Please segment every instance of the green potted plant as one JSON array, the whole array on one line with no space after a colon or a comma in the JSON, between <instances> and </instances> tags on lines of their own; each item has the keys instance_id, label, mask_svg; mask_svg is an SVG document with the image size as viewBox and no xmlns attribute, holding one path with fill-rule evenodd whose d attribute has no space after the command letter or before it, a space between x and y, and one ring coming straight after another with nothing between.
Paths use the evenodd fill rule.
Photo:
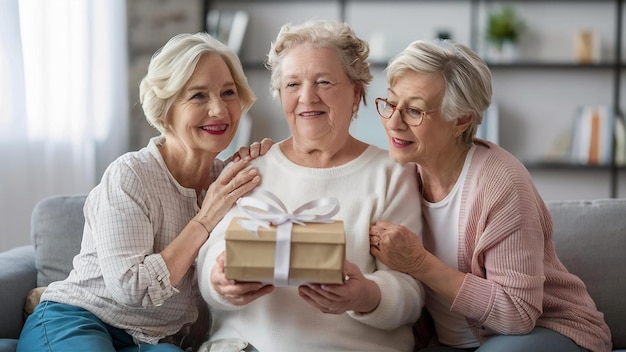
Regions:
<instances>
[{"instance_id":1,"label":"green potted plant","mask_svg":"<svg viewBox=\"0 0 626 352\"><path fill-rule=\"evenodd\" d=\"M486 31L486 39L496 53L499 53L500 56L504 55L505 46L514 46L510 49L515 50L520 34L527 28L524 20L520 18L512 5L506 4L498 11L493 11L489 13Z\"/></svg>"}]
</instances>

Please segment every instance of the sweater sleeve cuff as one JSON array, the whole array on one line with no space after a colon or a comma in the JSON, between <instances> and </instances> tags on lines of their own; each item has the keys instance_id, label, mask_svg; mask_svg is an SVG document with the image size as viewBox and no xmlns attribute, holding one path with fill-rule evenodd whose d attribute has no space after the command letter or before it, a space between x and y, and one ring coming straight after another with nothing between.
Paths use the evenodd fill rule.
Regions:
<instances>
[{"instance_id":1,"label":"sweater sleeve cuff","mask_svg":"<svg viewBox=\"0 0 626 352\"><path fill-rule=\"evenodd\" d=\"M366 278L376 282L380 289L381 297L378 307L371 312L365 314L349 311L348 314L354 319L370 326L387 330L395 329L400 326L417 321L424 303L424 291L422 286L410 276L402 273L383 270L379 270L375 274L365 275Z\"/></svg>"},{"instance_id":2,"label":"sweater sleeve cuff","mask_svg":"<svg viewBox=\"0 0 626 352\"><path fill-rule=\"evenodd\" d=\"M466 274L464 280L458 293L450 308L452 312L455 312L473 320L484 322L490 309L485 309L485 307L492 307L495 295L495 287L486 280L471 274Z\"/></svg>"},{"instance_id":3,"label":"sweater sleeve cuff","mask_svg":"<svg viewBox=\"0 0 626 352\"><path fill-rule=\"evenodd\" d=\"M146 257L144 263L149 273L150 283L147 289L148 296L150 303L154 306L162 306L166 300L175 294L177 294L179 291L171 285L169 272L165 263L161 255L153 255Z\"/></svg>"}]
</instances>

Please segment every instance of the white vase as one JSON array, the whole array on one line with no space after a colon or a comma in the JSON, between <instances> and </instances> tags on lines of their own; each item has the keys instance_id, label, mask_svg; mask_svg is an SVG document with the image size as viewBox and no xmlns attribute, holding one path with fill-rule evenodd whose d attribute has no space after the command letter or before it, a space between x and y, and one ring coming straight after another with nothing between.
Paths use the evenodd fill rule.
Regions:
<instances>
[{"instance_id":1,"label":"white vase","mask_svg":"<svg viewBox=\"0 0 626 352\"><path fill-rule=\"evenodd\" d=\"M518 47L516 43L509 41L504 41L501 46L499 46L491 42L489 46L488 57L489 61L495 63L508 63L516 61L518 56Z\"/></svg>"}]
</instances>

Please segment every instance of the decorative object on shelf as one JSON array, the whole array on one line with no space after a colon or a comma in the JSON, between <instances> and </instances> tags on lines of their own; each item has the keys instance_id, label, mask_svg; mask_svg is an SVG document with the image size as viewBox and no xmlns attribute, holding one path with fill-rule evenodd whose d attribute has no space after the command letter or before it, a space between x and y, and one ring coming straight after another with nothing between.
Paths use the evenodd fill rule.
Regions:
<instances>
[{"instance_id":1,"label":"decorative object on shelf","mask_svg":"<svg viewBox=\"0 0 626 352\"><path fill-rule=\"evenodd\" d=\"M507 62L514 61L517 56L517 49L519 36L526 28L525 22L517 13L512 5L506 4L498 11L496 10L489 13L486 31L486 39L489 45L488 60L494 62Z\"/></svg>"},{"instance_id":2,"label":"decorative object on shelf","mask_svg":"<svg viewBox=\"0 0 626 352\"><path fill-rule=\"evenodd\" d=\"M446 29L440 29L435 32L435 37L436 39L447 40L452 40L453 38L452 33L450 30Z\"/></svg>"},{"instance_id":3,"label":"decorative object on shelf","mask_svg":"<svg viewBox=\"0 0 626 352\"><path fill-rule=\"evenodd\" d=\"M236 53L239 54L242 46L249 20L249 14L246 12L241 10L235 11L226 11L212 10L206 14L206 27L208 33L225 44Z\"/></svg>"},{"instance_id":4,"label":"decorative object on shelf","mask_svg":"<svg viewBox=\"0 0 626 352\"><path fill-rule=\"evenodd\" d=\"M600 41L599 36L597 32L591 29L580 29L576 34L576 56L579 63L586 64L596 63L600 61Z\"/></svg>"},{"instance_id":5,"label":"decorative object on shelf","mask_svg":"<svg viewBox=\"0 0 626 352\"><path fill-rule=\"evenodd\" d=\"M573 133L569 129L565 131L562 131L555 137L545 155L536 162L533 163L536 165L574 165L579 163L573 163L572 139Z\"/></svg>"},{"instance_id":6,"label":"decorative object on shelf","mask_svg":"<svg viewBox=\"0 0 626 352\"><path fill-rule=\"evenodd\" d=\"M574 125L572 141L572 162L585 165L610 165L613 157L613 136L616 127L615 120L610 108L606 105L594 106L585 105L579 108L578 112L574 121Z\"/></svg>"},{"instance_id":7,"label":"decorative object on shelf","mask_svg":"<svg viewBox=\"0 0 626 352\"><path fill-rule=\"evenodd\" d=\"M626 127L624 123L623 116L614 116L615 122L615 135L614 152L615 164L620 167L626 166Z\"/></svg>"}]
</instances>

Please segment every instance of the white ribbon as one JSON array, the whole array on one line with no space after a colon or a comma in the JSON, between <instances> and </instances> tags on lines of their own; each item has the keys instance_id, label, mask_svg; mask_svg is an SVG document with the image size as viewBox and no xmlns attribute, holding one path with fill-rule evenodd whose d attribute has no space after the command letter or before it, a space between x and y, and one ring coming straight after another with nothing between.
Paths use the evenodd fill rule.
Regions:
<instances>
[{"instance_id":1,"label":"white ribbon","mask_svg":"<svg viewBox=\"0 0 626 352\"><path fill-rule=\"evenodd\" d=\"M238 210L249 219L240 219L237 224L258 237L258 228L263 227L269 229L270 224L277 226L276 235L276 249L274 271L274 286L289 286L290 251L292 228L294 223L304 226L306 222L323 223L334 223L332 217L339 212L339 201L333 197L325 197L305 203L290 213L277 196L266 190L260 189L256 191L273 201L277 207L256 197L242 197L237 202ZM329 205L333 205L332 209L324 214L317 215L303 213L309 210Z\"/></svg>"}]
</instances>

